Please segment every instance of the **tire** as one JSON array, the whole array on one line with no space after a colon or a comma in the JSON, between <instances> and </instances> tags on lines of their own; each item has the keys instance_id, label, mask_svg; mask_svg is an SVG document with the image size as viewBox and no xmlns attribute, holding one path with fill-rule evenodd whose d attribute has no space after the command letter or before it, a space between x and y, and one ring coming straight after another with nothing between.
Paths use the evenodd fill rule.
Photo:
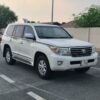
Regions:
<instances>
[{"instance_id":1,"label":"tire","mask_svg":"<svg viewBox=\"0 0 100 100\"><path fill-rule=\"evenodd\" d=\"M6 48L5 55L5 62L6 60L7 64L12 65L14 65L16 61L12 58L11 48L10 50L10 48Z\"/></svg>"},{"instance_id":2,"label":"tire","mask_svg":"<svg viewBox=\"0 0 100 100\"><path fill-rule=\"evenodd\" d=\"M49 79L51 75L51 71L49 63L47 59L44 55L41 55L37 58L36 63L36 69L39 76L43 79Z\"/></svg>"},{"instance_id":3,"label":"tire","mask_svg":"<svg viewBox=\"0 0 100 100\"><path fill-rule=\"evenodd\" d=\"M84 67L86 68L81 68L75 69L76 72L81 73L85 73L91 68L89 67Z\"/></svg>"}]
</instances>

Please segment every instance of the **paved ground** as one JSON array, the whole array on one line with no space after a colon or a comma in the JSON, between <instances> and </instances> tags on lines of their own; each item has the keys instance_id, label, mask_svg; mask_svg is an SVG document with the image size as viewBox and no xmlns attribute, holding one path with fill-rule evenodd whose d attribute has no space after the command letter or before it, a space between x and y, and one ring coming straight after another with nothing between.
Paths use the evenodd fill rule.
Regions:
<instances>
[{"instance_id":1,"label":"paved ground","mask_svg":"<svg viewBox=\"0 0 100 100\"><path fill-rule=\"evenodd\" d=\"M88 73L84 74L78 74L73 71L59 72L57 72L53 74L53 78L50 80L43 80L39 78L33 68L27 65L17 62L16 65L12 66L7 65L1 55L1 52L0 55L0 100L100 100L100 68L99 70L100 63L96 64L98 65L94 67L96 68L91 68L91 69ZM99 59L100 61L100 58Z\"/></svg>"}]
</instances>

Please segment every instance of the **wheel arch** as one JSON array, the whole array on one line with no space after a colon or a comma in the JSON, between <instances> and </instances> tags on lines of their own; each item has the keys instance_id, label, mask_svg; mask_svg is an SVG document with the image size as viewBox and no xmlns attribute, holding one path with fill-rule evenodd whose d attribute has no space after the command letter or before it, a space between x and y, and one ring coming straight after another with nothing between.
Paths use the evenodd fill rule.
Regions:
<instances>
[{"instance_id":1,"label":"wheel arch","mask_svg":"<svg viewBox=\"0 0 100 100\"><path fill-rule=\"evenodd\" d=\"M41 55L45 56L48 61L48 64L49 62L48 58L46 54L40 51L38 51L35 53L34 60L34 64L33 64L35 68L37 58L39 58L37 57ZM49 64L49 65L50 65L51 64Z\"/></svg>"},{"instance_id":2,"label":"wheel arch","mask_svg":"<svg viewBox=\"0 0 100 100\"><path fill-rule=\"evenodd\" d=\"M9 45L7 44L5 44L3 50L3 57L5 57L6 48L10 48L11 49Z\"/></svg>"}]
</instances>

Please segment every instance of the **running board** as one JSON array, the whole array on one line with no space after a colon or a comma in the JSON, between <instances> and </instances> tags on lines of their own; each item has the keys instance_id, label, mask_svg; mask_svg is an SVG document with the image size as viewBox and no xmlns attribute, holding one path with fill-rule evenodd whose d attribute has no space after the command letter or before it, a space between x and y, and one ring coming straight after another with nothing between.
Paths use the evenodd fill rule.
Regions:
<instances>
[{"instance_id":1,"label":"running board","mask_svg":"<svg viewBox=\"0 0 100 100\"><path fill-rule=\"evenodd\" d=\"M28 65L31 65L32 67L32 63L31 62L21 58L17 57L14 57L12 58L20 62L24 63Z\"/></svg>"}]
</instances>

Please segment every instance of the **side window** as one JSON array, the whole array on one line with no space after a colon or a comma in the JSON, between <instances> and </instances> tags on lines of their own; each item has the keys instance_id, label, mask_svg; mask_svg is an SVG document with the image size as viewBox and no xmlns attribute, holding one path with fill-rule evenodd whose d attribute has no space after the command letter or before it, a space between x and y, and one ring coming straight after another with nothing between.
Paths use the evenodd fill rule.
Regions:
<instances>
[{"instance_id":1,"label":"side window","mask_svg":"<svg viewBox=\"0 0 100 100\"><path fill-rule=\"evenodd\" d=\"M15 27L14 34L13 33L14 37L20 37L18 38L22 37L24 29L24 26L23 25L19 25Z\"/></svg>"},{"instance_id":2,"label":"side window","mask_svg":"<svg viewBox=\"0 0 100 100\"><path fill-rule=\"evenodd\" d=\"M12 36L14 29L14 25L10 25L12 26L9 26L7 30L6 35L11 36Z\"/></svg>"},{"instance_id":3,"label":"side window","mask_svg":"<svg viewBox=\"0 0 100 100\"><path fill-rule=\"evenodd\" d=\"M28 26L25 26L24 35L25 37L26 34L29 35L27 34L32 35L34 36L34 33L32 27Z\"/></svg>"}]
</instances>

